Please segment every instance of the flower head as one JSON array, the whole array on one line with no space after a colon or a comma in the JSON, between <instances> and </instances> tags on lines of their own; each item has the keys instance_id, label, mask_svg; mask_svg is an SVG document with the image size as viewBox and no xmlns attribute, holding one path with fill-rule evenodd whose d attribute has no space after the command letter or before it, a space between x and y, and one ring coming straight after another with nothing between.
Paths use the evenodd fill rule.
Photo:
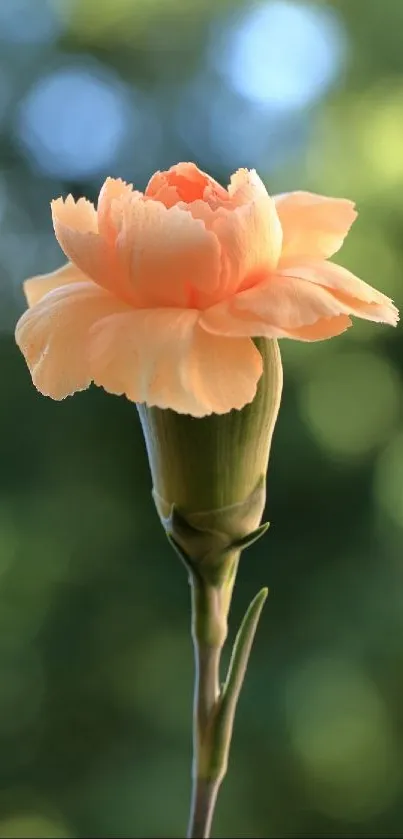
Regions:
<instances>
[{"instance_id":1,"label":"flower head","mask_svg":"<svg viewBox=\"0 0 403 839\"><path fill-rule=\"evenodd\" d=\"M240 409L253 400L263 368L261 356L252 338L288 338L312 342L337 335L351 325L350 315L395 325L399 314L389 298L328 260L340 247L356 215L352 202L299 191L271 198L255 171L238 170L226 190L192 163L182 163L152 177L143 195L121 180L107 179L100 192L97 210L86 199L60 198L51 203L55 235L69 262L54 273L29 279L24 285L29 307L17 323L16 338L39 392L59 400L94 383L114 394L124 394L132 401L199 417Z\"/></svg>"}]
</instances>

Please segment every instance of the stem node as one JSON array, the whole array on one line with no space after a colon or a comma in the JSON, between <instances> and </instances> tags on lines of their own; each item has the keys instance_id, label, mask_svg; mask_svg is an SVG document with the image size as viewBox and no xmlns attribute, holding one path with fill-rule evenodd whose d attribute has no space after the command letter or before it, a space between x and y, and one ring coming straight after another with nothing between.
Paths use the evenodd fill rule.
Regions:
<instances>
[{"instance_id":1,"label":"stem node","mask_svg":"<svg viewBox=\"0 0 403 839\"><path fill-rule=\"evenodd\" d=\"M249 606L236 638L225 683L220 689L220 657L227 633L227 619L235 576L232 572L221 585L212 585L199 575L190 575L192 595L192 632L195 661L195 683L193 721L193 784L191 810L187 838L192 839L208 839L219 789L227 769L235 713L261 611L268 593L268 589L262 589Z\"/></svg>"}]
</instances>

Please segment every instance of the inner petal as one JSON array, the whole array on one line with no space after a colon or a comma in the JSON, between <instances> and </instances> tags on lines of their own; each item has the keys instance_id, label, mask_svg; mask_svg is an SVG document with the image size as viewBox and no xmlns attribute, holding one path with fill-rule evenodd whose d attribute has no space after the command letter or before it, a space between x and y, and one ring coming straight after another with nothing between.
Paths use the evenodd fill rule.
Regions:
<instances>
[{"instance_id":1,"label":"inner petal","mask_svg":"<svg viewBox=\"0 0 403 839\"><path fill-rule=\"evenodd\" d=\"M167 209L160 201L133 201L123 207L124 216L121 230L116 243L118 259L125 275L129 275L137 306L144 308L170 306L185 308L202 308L219 298L220 245L216 236L205 228L203 222L196 220L185 210L174 207Z\"/></svg>"},{"instance_id":2,"label":"inner petal","mask_svg":"<svg viewBox=\"0 0 403 839\"><path fill-rule=\"evenodd\" d=\"M162 201L167 206L172 206L180 201L190 204L200 199L206 201L215 206L219 203L228 201L228 193L221 185L207 174L203 172L192 162L176 164L166 172L157 172L151 179L146 189L145 195Z\"/></svg>"},{"instance_id":3,"label":"inner petal","mask_svg":"<svg viewBox=\"0 0 403 839\"><path fill-rule=\"evenodd\" d=\"M97 210L98 222L100 234L109 242L114 243L118 233L120 216L119 209L119 202L126 200L130 201L133 194L133 189L132 184L128 184L121 179L107 178L99 194Z\"/></svg>"}]
</instances>

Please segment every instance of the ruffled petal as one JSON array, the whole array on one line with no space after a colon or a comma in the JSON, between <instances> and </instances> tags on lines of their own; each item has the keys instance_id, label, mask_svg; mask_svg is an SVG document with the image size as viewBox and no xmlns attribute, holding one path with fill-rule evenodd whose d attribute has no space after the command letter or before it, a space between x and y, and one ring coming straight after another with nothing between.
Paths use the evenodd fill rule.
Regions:
<instances>
[{"instance_id":1,"label":"ruffled petal","mask_svg":"<svg viewBox=\"0 0 403 839\"><path fill-rule=\"evenodd\" d=\"M93 328L91 346L91 368L94 381L111 393L126 395L130 400L199 417L213 413L222 414L234 408L241 408L253 399L262 370L262 358L252 342L245 338L230 340L206 333L198 324L199 312L166 308L135 311L105 318Z\"/></svg>"},{"instance_id":2,"label":"ruffled petal","mask_svg":"<svg viewBox=\"0 0 403 839\"><path fill-rule=\"evenodd\" d=\"M389 298L357 278L345 269L331 263L323 261L283 270L281 274L274 275L253 288L215 306L203 313L202 325L216 334L239 336L289 337L304 340L317 340L337 334L350 325L349 314L368 320L383 322L396 325L399 316L398 311Z\"/></svg>"},{"instance_id":3,"label":"ruffled petal","mask_svg":"<svg viewBox=\"0 0 403 839\"><path fill-rule=\"evenodd\" d=\"M213 232L207 231L203 222L195 219L186 211L175 206L169 209L157 201L135 200L121 204L122 216L121 229L116 242L117 256L125 276L130 274L130 280L137 305L143 308L165 306L187 308L201 308L205 305L220 298L219 280L220 274L220 247L217 237Z\"/></svg>"},{"instance_id":4,"label":"ruffled petal","mask_svg":"<svg viewBox=\"0 0 403 839\"><path fill-rule=\"evenodd\" d=\"M84 197L80 197L76 202L70 193L64 201L61 197L52 201L51 206L53 219L57 223L59 219L63 224L72 229L83 234L94 233L98 233L98 223L97 214L94 205Z\"/></svg>"},{"instance_id":5,"label":"ruffled petal","mask_svg":"<svg viewBox=\"0 0 403 839\"><path fill-rule=\"evenodd\" d=\"M240 266L238 290L251 287L260 276L262 271L274 270L278 263L282 248L282 230L274 200L269 196L265 187L255 170L240 169L232 176L228 191L233 209L231 214L234 218L233 224L228 225L230 214L226 216L227 225L220 219L214 228L222 241L226 245L234 264Z\"/></svg>"},{"instance_id":6,"label":"ruffled petal","mask_svg":"<svg viewBox=\"0 0 403 839\"><path fill-rule=\"evenodd\" d=\"M318 341L328 339L339 335L346 331L352 324L350 319L345 313L331 318L322 318L312 325L306 326L301 326L294 330L289 330L278 337L284 337L307 342Z\"/></svg>"},{"instance_id":7,"label":"ruffled petal","mask_svg":"<svg viewBox=\"0 0 403 839\"><path fill-rule=\"evenodd\" d=\"M150 180L145 191L145 195L160 201L169 207L180 202L191 203L196 200L201 199L215 207L219 202L228 201L228 193L223 187L206 173L200 170L194 163L184 162L173 166L166 172L156 172Z\"/></svg>"},{"instance_id":8,"label":"ruffled petal","mask_svg":"<svg viewBox=\"0 0 403 839\"><path fill-rule=\"evenodd\" d=\"M231 176L230 183L228 187L228 192L232 206L237 206L249 203L253 201L263 200L269 197L265 186L255 169L249 170L245 168L240 168Z\"/></svg>"},{"instance_id":9,"label":"ruffled petal","mask_svg":"<svg viewBox=\"0 0 403 839\"><path fill-rule=\"evenodd\" d=\"M68 285L64 285L49 292L37 303L23 314L16 327L16 341L24 356L32 376L33 383L41 393L57 400L63 399L77 391L86 389L91 382L91 374L89 362L90 338L91 327L100 319L114 312L127 311L127 307L106 291L98 287L93 282L80 282Z\"/></svg>"},{"instance_id":10,"label":"ruffled petal","mask_svg":"<svg viewBox=\"0 0 403 839\"><path fill-rule=\"evenodd\" d=\"M288 337L297 337L296 331L303 327L309 327L324 319L332 319L342 314L347 316L350 310L328 290L297 278L274 275L254 288L244 291L204 312L201 319L203 327L217 334L232 336L268 337L273 338Z\"/></svg>"},{"instance_id":11,"label":"ruffled petal","mask_svg":"<svg viewBox=\"0 0 403 839\"><path fill-rule=\"evenodd\" d=\"M349 313L365 319L377 322L383 322L395 327L399 319L399 312L389 297L358 278L345 268L330 262L312 260L302 265L284 269L281 273L285 276L293 276L331 290L334 296L348 308Z\"/></svg>"},{"instance_id":12,"label":"ruffled petal","mask_svg":"<svg viewBox=\"0 0 403 839\"><path fill-rule=\"evenodd\" d=\"M273 202L267 197L268 201L255 202L239 207L232 211L223 211L213 222L212 229L220 241L226 272L227 279L223 290L228 294L243 290L253 286L271 270L276 268L281 249L281 229Z\"/></svg>"},{"instance_id":13,"label":"ruffled petal","mask_svg":"<svg viewBox=\"0 0 403 839\"><path fill-rule=\"evenodd\" d=\"M59 287L73 283L89 281L88 279L76 266L71 263L67 263L54 271L47 274L36 276L25 281L23 285L25 295L29 306L31 307L41 300L47 293Z\"/></svg>"},{"instance_id":14,"label":"ruffled petal","mask_svg":"<svg viewBox=\"0 0 403 839\"><path fill-rule=\"evenodd\" d=\"M128 184L120 178L116 179L109 177L105 181L99 194L97 210L98 224L99 232L106 240L112 244L116 241L120 225L120 218L119 205L121 201L131 200L134 195L142 195L139 193L134 193L132 184Z\"/></svg>"},{"instance_id":15,"label":"ruffled petal","mask_svg":"<svg viewBox=\"0 0 403 839\"><path fill-rule=\"evenodd\" d=\"M254 170L250 171L243 169L233 175L228 190L229 201L214 210L205 202L197 201L189 206L189 212L196 218L202 219L206 227L217 235L221 245L221 268L220 285L222 298L248 288L260 282L268 273L276 268L281 253L282 241L282 231L274 200L269 196L263 183Z\"/></svg>"},{"instance_id":16,"label":"ruffled petal","mask_svg":"<svg viewBox=\"0 0 403 839\"><path fill-rule=\"evenodd\" d=\"M177 190L175 186L168 183L165 172L157 171L151 178L146 188L145 193L146 198L147 198L162 202L167 208L173 207L181 201Z\"/></svg>"},{"instance_id":17,"label":"ruffled petal","mask_svg":"<svg viewBox=\"0 0 403 839\"><path fill-rule=\"evenodd\" d=\"M276 206L283 232L283 245L280 265L291 264L295 259L308 258L326 258L331 256L339 250L352 224L357 216L353 202L344 199L330 198L312 193L300 191L280 195L275 197Z\"/></svg>"},{"instance_id":18,"label":"ruffled petal","mask_svg":"<svg viewBox=\"0 0 403 839\"><path fill-rule=\"evenodd\" d=\"M389 297L361 280L345 268L330 262L316 262L312 261L301 266L286 269L281 273L285 276L294 276L331 290L334 297L346 306L350 314L365 320L370 320L380 323L387 323L391 326L396 326L399 319L399 312Z\"/></svg>"},{"instance_id":19,"label":"ruffled petal","mask_svg":"<svg viewBox=\"0 0 403 839\"><path fill-rule=\"evenodd\" d=\"M68 196L65 202L61 197L51 203L53 220L56 237L66 256L88 277L98 284L129 304L136 305L137 301L131 281L130 273L121 262L115 244L116 234L112 242L100 234L98 228L98 216L92 204L84 199L80 199L75 203L72 196ZM108 197L101 199L101 219L104 232L111 229L112 220L108 209ZM106 187L107 192L115 189L115 185ZM120 224L121 211L118 218ZM127 203L130 207L130 198Z\"/></svg>"}]
</instances>

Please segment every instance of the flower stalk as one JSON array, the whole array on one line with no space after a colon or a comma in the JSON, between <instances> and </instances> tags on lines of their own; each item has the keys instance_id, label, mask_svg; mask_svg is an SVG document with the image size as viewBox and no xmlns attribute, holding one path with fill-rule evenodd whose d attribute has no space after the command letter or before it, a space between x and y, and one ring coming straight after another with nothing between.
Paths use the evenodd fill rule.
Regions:
<instances>
[{"instance_id":1,"label":"flower stalk","mask_svg":"<svg viewBox=\"0 0 403 839\"><path fill-rule=\"evenodd\" d=\"M261 611L267 595L267 589L263 589L252 602L245 616L235 641L226 679L222 685L220 679L220 660L227 633L227 619L240 551L227 559L228 572L222 584L214 584L199 573L189 570L192 599L192 633L195 663L195 679L193 721L192 801L187 835L189 839L205 839L209 837L219 789L226 774L236 709L245 674L254 637Z\"/></svg>"}]
</instances>

